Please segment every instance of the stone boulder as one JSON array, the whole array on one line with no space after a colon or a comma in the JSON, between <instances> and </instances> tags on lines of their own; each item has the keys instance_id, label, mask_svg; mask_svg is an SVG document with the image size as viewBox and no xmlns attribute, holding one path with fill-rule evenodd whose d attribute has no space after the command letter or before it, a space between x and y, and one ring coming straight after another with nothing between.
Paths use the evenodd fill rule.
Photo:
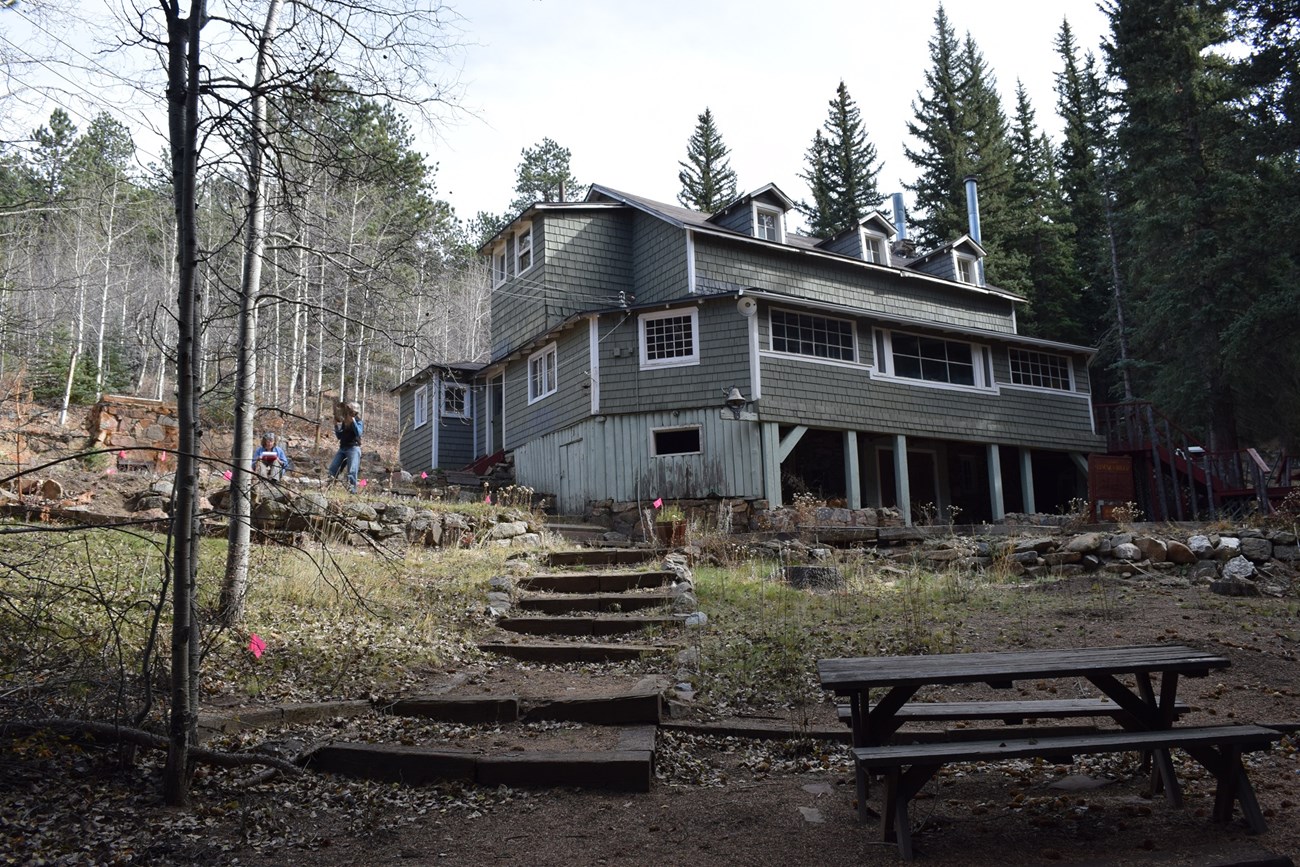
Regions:
<instances>
[{"instance_id":1,"label":"stone boulder","mask_svg":"<svg viewBox=\"0 0 1300 867\"><path fill-rule=\"evenodd\" d=\"M1170 540L1165 543L1167 560L1178 565L1192 565L1198 561L1196 554L1184 543L1174 540Z\"/></svg>"},{"instance_id":2,"label":"stone boulder","mask_svg":"<svg viewBox=\"0 0 1300 867\"><path fill-rule=\"evenodd\" d=\"M1273 557L1274 544L1265 538L1251 537L1240 539L1240 554L1253 563L1264 563Z\"/></svg>"},{"instance_id":3,"label":"stone boulder","mask_svg":"<svg viewBox=\"0 0 1300 867\"><path fill-rule=\"evenodd\" d=\"M1254 564L1244 556L1238 555L1226 561L1222 568L1222 577L1226 579L1238 578L1251 579L1257 574Z\"/></svg>"},{"instance_id":4,"label":"stone boulder","mask_svg":"<svg viewBox=\"0 0 1300 867\"><path fill-rule=\"evenodd\" d=\"M1135 539L1133 543L1142 553L1143 557L1150 560L1154 563L1161 563L1167 561L1167 547L1165 541L1149 536L1144 536Z\"/></svg>"},{"instance_id":5,"label":"stone boulder","mask_svg":"<svg viewBox=\"0 0 1300 867\"><path fill-rule=\"evenodd\" d=\"M1117 559L1125 561L1134 562L1144 559L1141 549L1133 543L1126 542L1115 546L1113 550L1113 556Z\"/></svg>"},{"instance_id":6,"label":"stone boulder","mask_svg":"<svg viewBox=\"0 0 1300 867\"><path fill-rule=\"evenodd\" d=\"M837 589L844 586L844 575L837 567L825 566L811 566L794 565L782 567L783 579L791 586L797 589L811 589L822 590Z\"/></svg>"}]
</instances>

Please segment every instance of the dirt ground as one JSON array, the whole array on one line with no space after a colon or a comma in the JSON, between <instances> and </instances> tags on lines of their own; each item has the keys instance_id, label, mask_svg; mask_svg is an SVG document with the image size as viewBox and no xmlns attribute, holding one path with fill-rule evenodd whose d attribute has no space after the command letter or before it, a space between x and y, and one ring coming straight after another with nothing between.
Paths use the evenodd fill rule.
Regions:
<instances>
[{"instance_id":1,"label":"dirt ground","mask_svg":"<svg viewBox=\"0 0 1300 867\"><path fill-rule=\"evenodd\" d=\"M0 767L1 863L311 865L318 867L387 864L474 865L520 863L539 865L881 865L897 863L896 851L873 824L863 826L854 819L852 774L844 746L832 743L698 736L660 730L655 784L648 794L494 790L447 786L412 788L316 775L266 780L259 771L203 771L195 782L193 808L178 812L156 806L157 759L148 759L125 778L96 754L60 751ZM1179 811L1146 794L1146 778L1132 756L1093 756L1067 767L1032 762L950 766L931 782L913 807L915 839L922 864L951 865L1064 864L1225 865L1300 853L1300 755L1290 737L1268 753L1248 756L1249 772L1270 829L1261 837L1248 834L1239 818L1226 827L1211 823L1213 779L1187 758L1175 754L1187 806ZM1135 603L1099 610L1084 624L1090 644L1178 642L1225 654L1233 667L1206 678L1181 680L1179 697L1193 705L1189 725L1249 721L1294 724L1300 717L1300 630L1295 599L1224 599L1199 590L1150 584ZM251 741L292 754L312 742L352 736L353 721L337 721L246 736ZM969 651L1006 646L1004 618L972 612L960 636ZM415 736L465 747L491 740L519 745L521 734L455 728ZM1049 621L1018 624L1024 647L1059 645L1077 624ZM1043 595L1025 609L1052 612L1053 594L1064 599L1086 591L1067 583L1022 587L1014 592ZM493 690L513 688L504 668L477 676L477 683ZM830 699L812 709L810 724L831 724L835 713ZM1051 695L1062 684L1025 684L1026 695ZM581 732L561 727L553 736L579 743ZM535 685L559 677L537 673L519 676Z\"/></svg>"}]
</instances>

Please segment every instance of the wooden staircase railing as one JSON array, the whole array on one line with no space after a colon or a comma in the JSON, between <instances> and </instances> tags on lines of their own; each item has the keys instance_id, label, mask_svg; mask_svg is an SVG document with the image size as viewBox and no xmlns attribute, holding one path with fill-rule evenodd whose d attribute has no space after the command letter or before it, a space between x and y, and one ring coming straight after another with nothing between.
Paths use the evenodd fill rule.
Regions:
<instances>
[{"instance_id":1,"label":"wooden staircase railing","mask_svg":"<svg viewBox=\"0 0 1300 867\"><path fill-rule=\"evenodd\" d=\"M1208 518L1249 506L1268 515L1288 492L1300 483L1300 463L1283 453L1273 468L1254 448L1211 452L1146 401L1096 405L1095 409L1100 430L1106 436L1108 453L1134 456L1135 485L1144 511L1152 520L1201 520L1203 511Z\"/></svg>"}]
</instances>

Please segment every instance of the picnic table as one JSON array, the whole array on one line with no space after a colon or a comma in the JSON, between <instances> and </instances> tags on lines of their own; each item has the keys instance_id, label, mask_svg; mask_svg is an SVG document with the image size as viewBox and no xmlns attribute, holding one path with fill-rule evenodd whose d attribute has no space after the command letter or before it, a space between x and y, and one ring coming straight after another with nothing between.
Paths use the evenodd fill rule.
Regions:
<instances>
[{"instance_id":1,"label":"picnic table","mask_svg":"<svg viewBox=\"0 0 1300 867\"><path fill-rule=\"evenodd\" d=\"M1153 784L1162 786L1170 806L1182 806L1181 792L1169 752L1174 746L1185 750L1216 776L1215 820L1228 821L1237 802L1253 832L1263 832L1265 824L1239 756L1243 751L1267 748L1281 733L1261 726L1176 727L1177 718L1188 708L1177 700L1179 677L1202 677L1231 665L1227 658L1182 645L1157 645L825 659L816 664L822 686L847 700L855 762L859 818L867 819L868 774L879 773L887 779L881 820L884 839L896 838L902 857L912 858L908 803L944 763L1036 756L1058 759L1084 753L1142 751L1153 759ZM1121 726L1117 729L1005 729L986 739L909 739L899 735L900 727L913 720L1003 720L1013 724L1029 719L1109 716ZM982 683L997 689L1008 689L1018 682L1066 678L1088 682L1099 693L1093 696L1069 699L1006 701L916 702L912 699L925 687ZM873 703L871 691L881 691Z\"/></svg>"}]
</instances>

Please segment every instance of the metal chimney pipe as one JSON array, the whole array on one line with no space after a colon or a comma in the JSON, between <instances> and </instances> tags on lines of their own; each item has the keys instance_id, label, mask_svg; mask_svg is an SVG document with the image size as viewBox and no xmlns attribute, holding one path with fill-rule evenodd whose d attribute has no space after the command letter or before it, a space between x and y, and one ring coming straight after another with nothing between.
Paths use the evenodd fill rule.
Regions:
<instances>
[{"instance_id":1,"label":"metal chimney pipe","mask_svg":"<svg viewBox=\"0 0 1300 867\"><path fill-rule=\"evenodd\" d=\"M976 244L982 245L977 188L977 179L975 175L969 175L964 178L967 204L968 227L969 235ZM980 285L984 285L984 270L982 258L977 261L978 278Z\"/></svg>"},{"instance_id":2,"label":"metal chimney pipe","mask_svg":"<svg viewBox=\"0 0 1300 867\"><path fill-rule=\"evenodd\" d=\"M906 221L904 200L902 192L897 192L892 195L893 220L897 235L897 241L901 243L908 240L907 226Z\"/></svg>"}]
</instances>

